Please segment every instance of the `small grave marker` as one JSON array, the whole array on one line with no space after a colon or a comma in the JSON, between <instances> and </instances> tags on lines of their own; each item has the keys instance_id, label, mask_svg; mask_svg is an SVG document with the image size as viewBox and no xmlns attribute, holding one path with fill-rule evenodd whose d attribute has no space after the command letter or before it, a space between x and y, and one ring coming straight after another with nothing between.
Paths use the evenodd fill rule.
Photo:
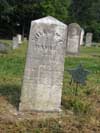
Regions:
<instances>
[{"instance_id":1,"label":"small grave marker","mask_svg":"<svg viewBox=\"0 0 100 133\"><path fill-rule=\"evenodd\" d=\"M21 44L22 42L22 36L19 34L17 34L18 44Z\"/></svg>"},{"instance_id":2,"label":"small grave marker","mask_svg":"<svg viewBox=\"0 0 100 133\"><path fill-rule=\"evenodd\" d=\"M85 82L89 73L89 71L83 68L83 67L80 63L76 68L72 69L69 69L68 72L72 75L72 79L75 83L85 85L86 83Z\"/></svg>"},{"instance_id":3,"label":"small grave marker","mask_svg":"<svg viewBox=\"0 0 100 133\"><path fill-rule=\"evenodd\" d=\"M68 71L71 75L72 76L70 84L72 84L72 82L75 82L76 83L75 94L76 95L77 95L77 91L79 83L80 84L85 85L86 84L85 80L86 82L87 77L90 72L88 70L84 69L82 65L80 63L76 68L72 69L69 69Z\"/></svg>"},{"instance_id":4,"label":"small grave marker","mask_svg":"<svg viewBox=\"0 0 100 133\"><path fill-rule=\"evenodd\" d=\"M13 37L12 49L17 49L19 46L18 42L18 38L17 37Z\"/></svg>"},{"instance_id":5,"label":"small grave marker","mask_svg":"<svg viewBox=\"0 0 100 133\"><path fill-rule=\"evenodd\" d=\"M87 33L86 36L86 45L87 47L91 47L92 43L92 39L93 35L92 33Z\"/></svg>"}]
</instances>

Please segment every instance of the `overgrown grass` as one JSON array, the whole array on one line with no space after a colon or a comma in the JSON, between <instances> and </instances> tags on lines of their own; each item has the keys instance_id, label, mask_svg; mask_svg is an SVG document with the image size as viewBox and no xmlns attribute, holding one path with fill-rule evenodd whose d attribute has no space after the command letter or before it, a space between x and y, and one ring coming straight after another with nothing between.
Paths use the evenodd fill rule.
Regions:
<instances>
[{"instance_id":1,"label":"overgrown grass","mask_svg":"<svg viewBox=\"0 0 100 133\"><path fill-rule=\"evenodd\" d=\"M22 82L23 75L24 71L25 63L26 51L27 45L23 43L18 49L11 51L7 54L0 54L0 95L6 96L9 102L11 103L18 108L19 101L20 97L20 93Z\"/></svg>"},{"instance_id":2,"label":"overgrown grass","mask_svg":"<svg viewBox=\"0 0 100 133\"><path fill-rule=\"evenodd\" d=\"M12 43L12 41L10 40L6 40L0 39L0 42L6 44L7 45L11 45Z\"/></svg>"},{"instance_id":3,"label":"overgrown grass","mask_svg":"<svg viewBox=\"0 0 100 133\"><path fill-rule=\"evenodd\" d=\"M66 57L65 60L65 67L63 84L62 101L62 108L65 113L64 117L58 118L60 119L53 119L38 121L30 120L18 121L14 123L12 122L8 122L7 124L6 120L2 120L0 124L0 131L8 132L15 133L13 132L19 133L19 131L23 133L70 133L81 132L83 129L83 133L84 133L88 130L90 132L94 131L98 133L100 129L100 126L95 122L100 122L100 116L98 111L99 107L100 97L100 57L97 55L100 55L100 47L96 47L86 48L82 47L80 56L76 57ZM0 54L0 95L2 96L6 96L8 102L17 108L18 108L19 101L23 75L24 70L26 53L27 45L24 43L16 50L11 51L7 54ZM89 75L85 86L79 85L78 88L78 92L76 96L75 94L76 84L73 83L72 85L69 84L71 77L67 71L66 70L70 68L74 68L80 63L82 63L85 69L87 69L90 71L90 75ZM92 124L91 125L90 119L94 120ZM89 124L89 127L85 127L87 126L84 124ZM93 123L94 125L94 130L93 127Z\"/></svg>"},{"instance_id":4,"label":"overgrown grass","mask_svg":"<svg viewBox=\"0 0 100 133\"><path fill-rule=\"evenodd\" d=\"M73 111L74 111L74 113L79 115L80 114L89 115L92 111L93 105L95 101L95 99L93 103L92 99L93 100L92 94L93 96L96 92L97 95L100 95L100 58L97 56L92 56L93 53L100 55L100 48L94 47L88 48L84 48L84 46L81 50L81 55L78 57L66 57L65 62L64 83L63 81L63 92L62 103L65 109L69 109ZM81 63L84 67L84 68L88 70L90 72L90 76L89 74L88 79L86 85L84 86L81 85L77 88L78 92L77 96L75 96L76 84L74 84L70 85L69 83L71 79L71 77L67 71L66 70L70 68L74 68L77 67L78 63L79 64ZM83 56L84 55L86 56Z\"/></svg>"}]
</instances>

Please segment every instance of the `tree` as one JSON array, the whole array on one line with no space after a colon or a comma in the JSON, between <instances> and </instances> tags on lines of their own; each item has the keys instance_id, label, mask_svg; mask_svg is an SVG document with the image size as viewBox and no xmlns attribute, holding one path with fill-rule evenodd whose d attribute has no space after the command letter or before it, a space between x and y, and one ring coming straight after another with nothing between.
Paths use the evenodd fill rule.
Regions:
<instances>
[{"instance_id":1,"label":"tree","mask_svg":"<svg viewBox=\"0 0 100 133\"><path fill-rule=\"evenodd\" d=\"M14 14L16 17L15 23L18 24L19 24L20 31L18 32L21 32L24 37L24 32L28 33L30 31L28 30L30 26L30 22L33 20L38 18L41 17L40 6L36 3L35 3L32 1L28 2L30 1L23 1L22 3L18 3L15 8L14 10Z\"/></svg>"},{"instance_id":2,"label":"tree","mask_svg":"<svg viewBox=\"0 0 100 133\"><path fill-rule=\"evenodd\" d=\"M70 3L70 0L60 0L62 1L58 0L43 0L43 2L41 2L42 12L43 12L43 16L47 16L50 15L57 18L58 19L64 22L66 22L68 16L68 12L67 9Z\"/></svg>"},{"instance_id":3,"label":"tree","mask_svg":"<svg viewBox=\"0 0 100 133\"><path fill-rule=\"evenodd\" d=\"M5 1L1 0L0 3L0 34L1 36L3 31L4 33L4 25L6 26L8 26L4 24L7 23L9 22L9 18L6 13L8 11L9 13L8 7L9 9L9 5L7 1L8 0L3 0ZM3 25L2 26L2 24L3 24Z\"/></svg>"},{"instance_id":4,"label":"tree","mask_svg":"<svg viewBox=\"0 0 100 133\"><path fill-rule=\"evenodd\" d=\"M69 8L69 13L70 19L69 17L70 21L75 21L73 22L78 21L76 22L86 25L84 24L88 25L87 24L91 19L92 18L91 13L91 7L94 0L72 0L71 4Z\"/></svg>"},{"instance_id":5,"label":"tree","mask_svg":"<svg viewBox=\"0 0 100 133\"><path fill-rule=\"evenodd\" d=\"M41 17L41 13L40 4L39 5L40 0L21 0L23 1L17 0L1 0L0 3L0 20L1 18L0 24L0 28L1 32L2 33L6 34L10 36L15 35L13 34L19 33L23 34L24 37L24 32L28 33L31 20L37 19L37 18ZM1 29L5 29L5 31L2 31ZM9 35L8 33L9 31Z\"/></svg>"},{"instance_id":6,"label":"tree","mask_svg":"<svg viewBox=\"0 0 100 133\"><path fill-rule=\"evenodd\" d=\"M100 32L100 7L99 9L100 5L100 0L94 0L96 1L92 0L72 0L71 4L69 8L69 23L72 22L76 22L80 24L85 30L86 31L92 32L94 33L94 37L93 35L95 41L99 41L100 39L99 40Z\"/></svg>"}]
</instances>

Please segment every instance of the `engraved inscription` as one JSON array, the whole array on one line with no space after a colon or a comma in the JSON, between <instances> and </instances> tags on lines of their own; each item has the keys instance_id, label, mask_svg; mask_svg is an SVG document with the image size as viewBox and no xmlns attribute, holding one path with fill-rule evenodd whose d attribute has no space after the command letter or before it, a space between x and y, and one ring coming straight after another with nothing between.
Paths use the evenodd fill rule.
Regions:
<instances>
[{"instance_id":1,"label":"engraved inscription","mask_svg":"<svg viewBox=\"0 0 100 133\"><path fill-rule=\"evenodd\" d=\"M41 48L43 50L47 49L50 50L56 50L57 45L61 46L62 44L63 46L64 41L65 40L61 39L61 35L59 33L55 33L55 35L51 34L53 33L51 32L47 30L48 31L44 30L41 30L41 31L34 33L33 33L32 37L32 41L34 45L35 48L39 48L40 49ZM55 40L55 44L54 42Z\"/></svg>"}]
</instances>

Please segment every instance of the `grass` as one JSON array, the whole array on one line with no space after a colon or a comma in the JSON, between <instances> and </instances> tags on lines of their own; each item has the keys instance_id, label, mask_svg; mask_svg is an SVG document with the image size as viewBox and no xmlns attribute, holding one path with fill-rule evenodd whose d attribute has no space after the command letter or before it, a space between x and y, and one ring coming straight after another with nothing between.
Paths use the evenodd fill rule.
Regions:
<instances>
[{"instance_id":1,"label":"grass","mask_svg":"<svg viewBox=\"0 0 100 133\"><path fill-rule=\"evenodd\" d=\"M0 42L6 44L7 45L11 45L12 41L10 40L6 40L0 39Z\"/></svg>"},{"instance_id":2,"label":"grass","mask_svg":"<svg viewBox=\"0 0 100 133\"><path fill-rule=\"evenodd\" d=\"M76 57L66 57L65 60L65 67L63 84L62 101L62 106L63 112L60 118L56 118L44 119L42 120L33 118L34 115L26 115L22 120L19 115L19 117L13 115L12 111L15 111L16 107L17 109L19 104L20 98L20 94L25 63L27 45L24 42L17 50L9 51L9 53L7 54L0 54L0 132L7 133L40 133L78 133L80 132L85 133L89 132L89 133L93 132L98 133L100 132L100 56L99 58L100 52L100 47L94 47L88 48L82 47L80 56ZM74 82L71 86L69 83L71 79L71 77L67 71L66 70L70 68L74 68L80 63L82 63L85 69L87 69L90 71L90 75L89 75L85 86L83 86L79 85L77 95L75 95L76 84L75 86ZM9 45L10 41L6 41Z\"/></svg>"},{"instance_id":3,"label":"grass","mask_svg":"<svg viewBox=\"0 0 100 133\"><path fill-rule=\"evenodd\" d=\"M8 100L11 103L15 106L18 107L20 94L21 87L22 81L24 70L25 62L25 58L26 54L25 54L27 46L26 44L22 44L20 48L9 52L8 54L1 54L0 57L0 94L6 96L7 96ZM19 54L20 53L22 54Z\"/></svg>"}]
</instances>

